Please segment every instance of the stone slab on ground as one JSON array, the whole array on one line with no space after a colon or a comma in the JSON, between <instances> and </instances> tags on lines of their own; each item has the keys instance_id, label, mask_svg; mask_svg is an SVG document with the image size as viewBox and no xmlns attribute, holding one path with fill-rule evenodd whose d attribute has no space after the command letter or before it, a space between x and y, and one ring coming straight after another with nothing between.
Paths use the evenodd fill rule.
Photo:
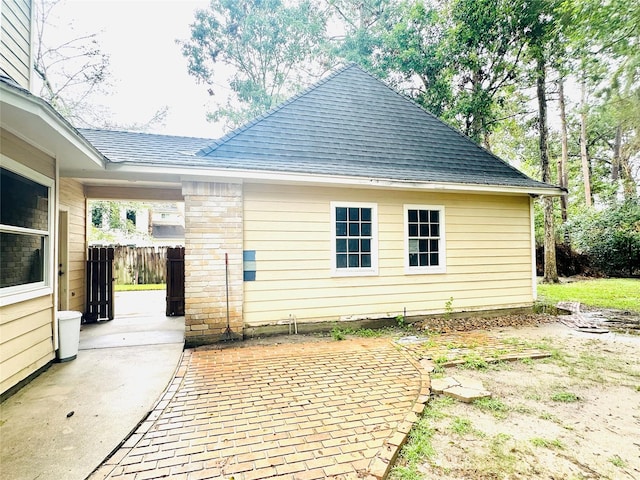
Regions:
<instances>
[{"instance_id":1,"label":"stone slab on ground","mask_svg":"<svg viewBox=\"0 0 640 480\"><path fill-rule=\"evenodd\" d=\"M481 380L480 380L457 374L452 377L459 385L469 389L481 390L485 390L484 386Z\"/></svg>"},{"instance_id":2,"label":"stone slab on ground","mask_svg":"<svg viewBox=\"0 0 640 480\"><path fill-rule=\"evenodd\" d=\"M459 382L451 377L446 377L444 378L433 378L431 381L431 389L433 393L439 394L443 393L447 389L455 386L459 386L460 384Z\"/></svg>"},{"instance_id":3,"label":"stone slab on ground","mask_svg":"<svg viewBox=\"0 0 640 480\"><path fill-rule=\"evenodd\" d=\"M443 394L445 395L466 403L470 403L476 400L483 398L491 398L491 393L485 390L478 390L474 388L467 388L463 386L454 386L444 390Z\"/></svg>"},{"instance_id":4,"label":"stone slab on ground","mask_svg":"<svg viewBox=\"0 0 640 480\"><path fill-rule=\"evenodd\" d=\"M470 403L478 399L491 397L491 393L485 389L481 381L457 374L455 377L449 377L434 379L431 382L431 388L433 393L442 394L466 403Z\"/></svg>"}]
</instances>

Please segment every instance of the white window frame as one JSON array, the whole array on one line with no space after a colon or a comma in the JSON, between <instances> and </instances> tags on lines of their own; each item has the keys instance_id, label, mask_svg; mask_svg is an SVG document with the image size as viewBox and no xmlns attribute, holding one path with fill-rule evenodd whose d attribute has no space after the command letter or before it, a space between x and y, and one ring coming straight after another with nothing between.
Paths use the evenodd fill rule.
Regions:
<instances>
[{"instance_id":1,"label":"white window frame","mask_svg":"<svg viewBox=\"0 0 640 480\"><path fill-rule=\"evenodd\" d=\"M378 218L377 203L372 203L350 202L330 201L331 216L331 272L332 276L346 277L359 276L373 276L378 275ZM338 268L336 264L337 255L336 248L336 207L351 208L371 208L371 267L345 268Z\"/></svg>"},{"instance_id":2,"label":"white window frame","mask_svg":"<svg viewBox=\"0 0 640 480\"><path fill-rule=\"evenodd\" d=\"M446 273L446 247L445 224L445 207L442 205L426 205L404 204L404 244L405 242L404 252L405 274L439 274ZM439 211L439 229L440 233L439 238L439 266L410 266L408 215L409 210L424 210Z\"/></svg>"},{"instance_id":3,"label":"white window frame","mask_svg":"<svg viewBox=\"0 0 640 480\"><path fill-rule=\"evenodd\" d=\"M54 192L55 180L31 169L1 154L2 168L3 168L27 179L40 184L48 189L48 220L47 231L0 224L0 232L5 233L31 234L44 237L43 268L43 281L8 287L0 288L0 307L47 295L53 294L53 274L52 227L55 215Z\"/></svg>"}]
</instances>

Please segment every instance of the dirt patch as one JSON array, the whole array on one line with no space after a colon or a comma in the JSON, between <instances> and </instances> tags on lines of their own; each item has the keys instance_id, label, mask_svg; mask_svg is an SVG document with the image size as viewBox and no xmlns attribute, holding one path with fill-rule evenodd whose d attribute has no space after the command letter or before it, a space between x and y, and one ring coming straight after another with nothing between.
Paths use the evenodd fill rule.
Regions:
<instances>
[{"instance_id":1,"label":"dirt patch","mask_svg":"<svg viewBox=\"0 0 640 480\"><path fill-rule=\"evenodd\" d=\"M431 448L418 464L417 471L426 478L457 479L513 479L538 478L561 479L621 478L640 479L640 337L614 334L583 334L556 323L544 323L536 327L492 329L492 336L508 341L530 342L552 354L546 359L490 364L477 369L465 369L463 374L481 380L493 396L489 401L466 404L439 396L434 397L424 413ZM412 478L402 468L396 468L393 478ZM462 367L443 369L440 375L455 375ZM398 462L399 467L407 464L406 457Z\"/></svg>"}]
</instances>

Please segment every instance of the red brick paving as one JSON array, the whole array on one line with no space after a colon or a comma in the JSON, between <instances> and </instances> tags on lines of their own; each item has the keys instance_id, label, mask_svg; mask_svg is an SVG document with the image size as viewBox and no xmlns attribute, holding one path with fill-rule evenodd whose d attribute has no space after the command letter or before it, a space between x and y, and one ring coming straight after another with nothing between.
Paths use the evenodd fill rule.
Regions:
<instances>
[{"instance_id":1,"label":"red brick paving","mask_svg":"<svg viewBox=\"0 0 640 480\"><path fill-rule=\"evenodd\" d=\"M152 414L118 451L95 472L91 479L136 480L162 478L251 480L258 479L384 478L429 395L429 377L409 355L386 339L355 339L342 341L281 345L241 347L186 351L178 374Z\"/></svg>"}]
</instances>

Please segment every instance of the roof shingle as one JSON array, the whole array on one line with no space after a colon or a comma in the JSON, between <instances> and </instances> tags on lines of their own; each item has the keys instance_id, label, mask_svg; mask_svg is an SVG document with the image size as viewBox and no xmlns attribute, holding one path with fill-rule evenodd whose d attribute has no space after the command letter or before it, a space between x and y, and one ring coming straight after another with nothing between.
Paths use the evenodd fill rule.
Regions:
<instances>
[{"instance_id":1,"label":"roof shingle","mask_svg":"<svg viewBox=\"0 0 640 480\"><path fill-rule=\"evenodd\" d=\"M481 147L356 65L352 64L340 69L311 87L263 115L218 140L93 130L81 130L82 134L112 161L157 164L166 164L240 170L368 178L379 180L507 186L526 188L557 188L532 179Z\"/></svg>"}]
</instances>

